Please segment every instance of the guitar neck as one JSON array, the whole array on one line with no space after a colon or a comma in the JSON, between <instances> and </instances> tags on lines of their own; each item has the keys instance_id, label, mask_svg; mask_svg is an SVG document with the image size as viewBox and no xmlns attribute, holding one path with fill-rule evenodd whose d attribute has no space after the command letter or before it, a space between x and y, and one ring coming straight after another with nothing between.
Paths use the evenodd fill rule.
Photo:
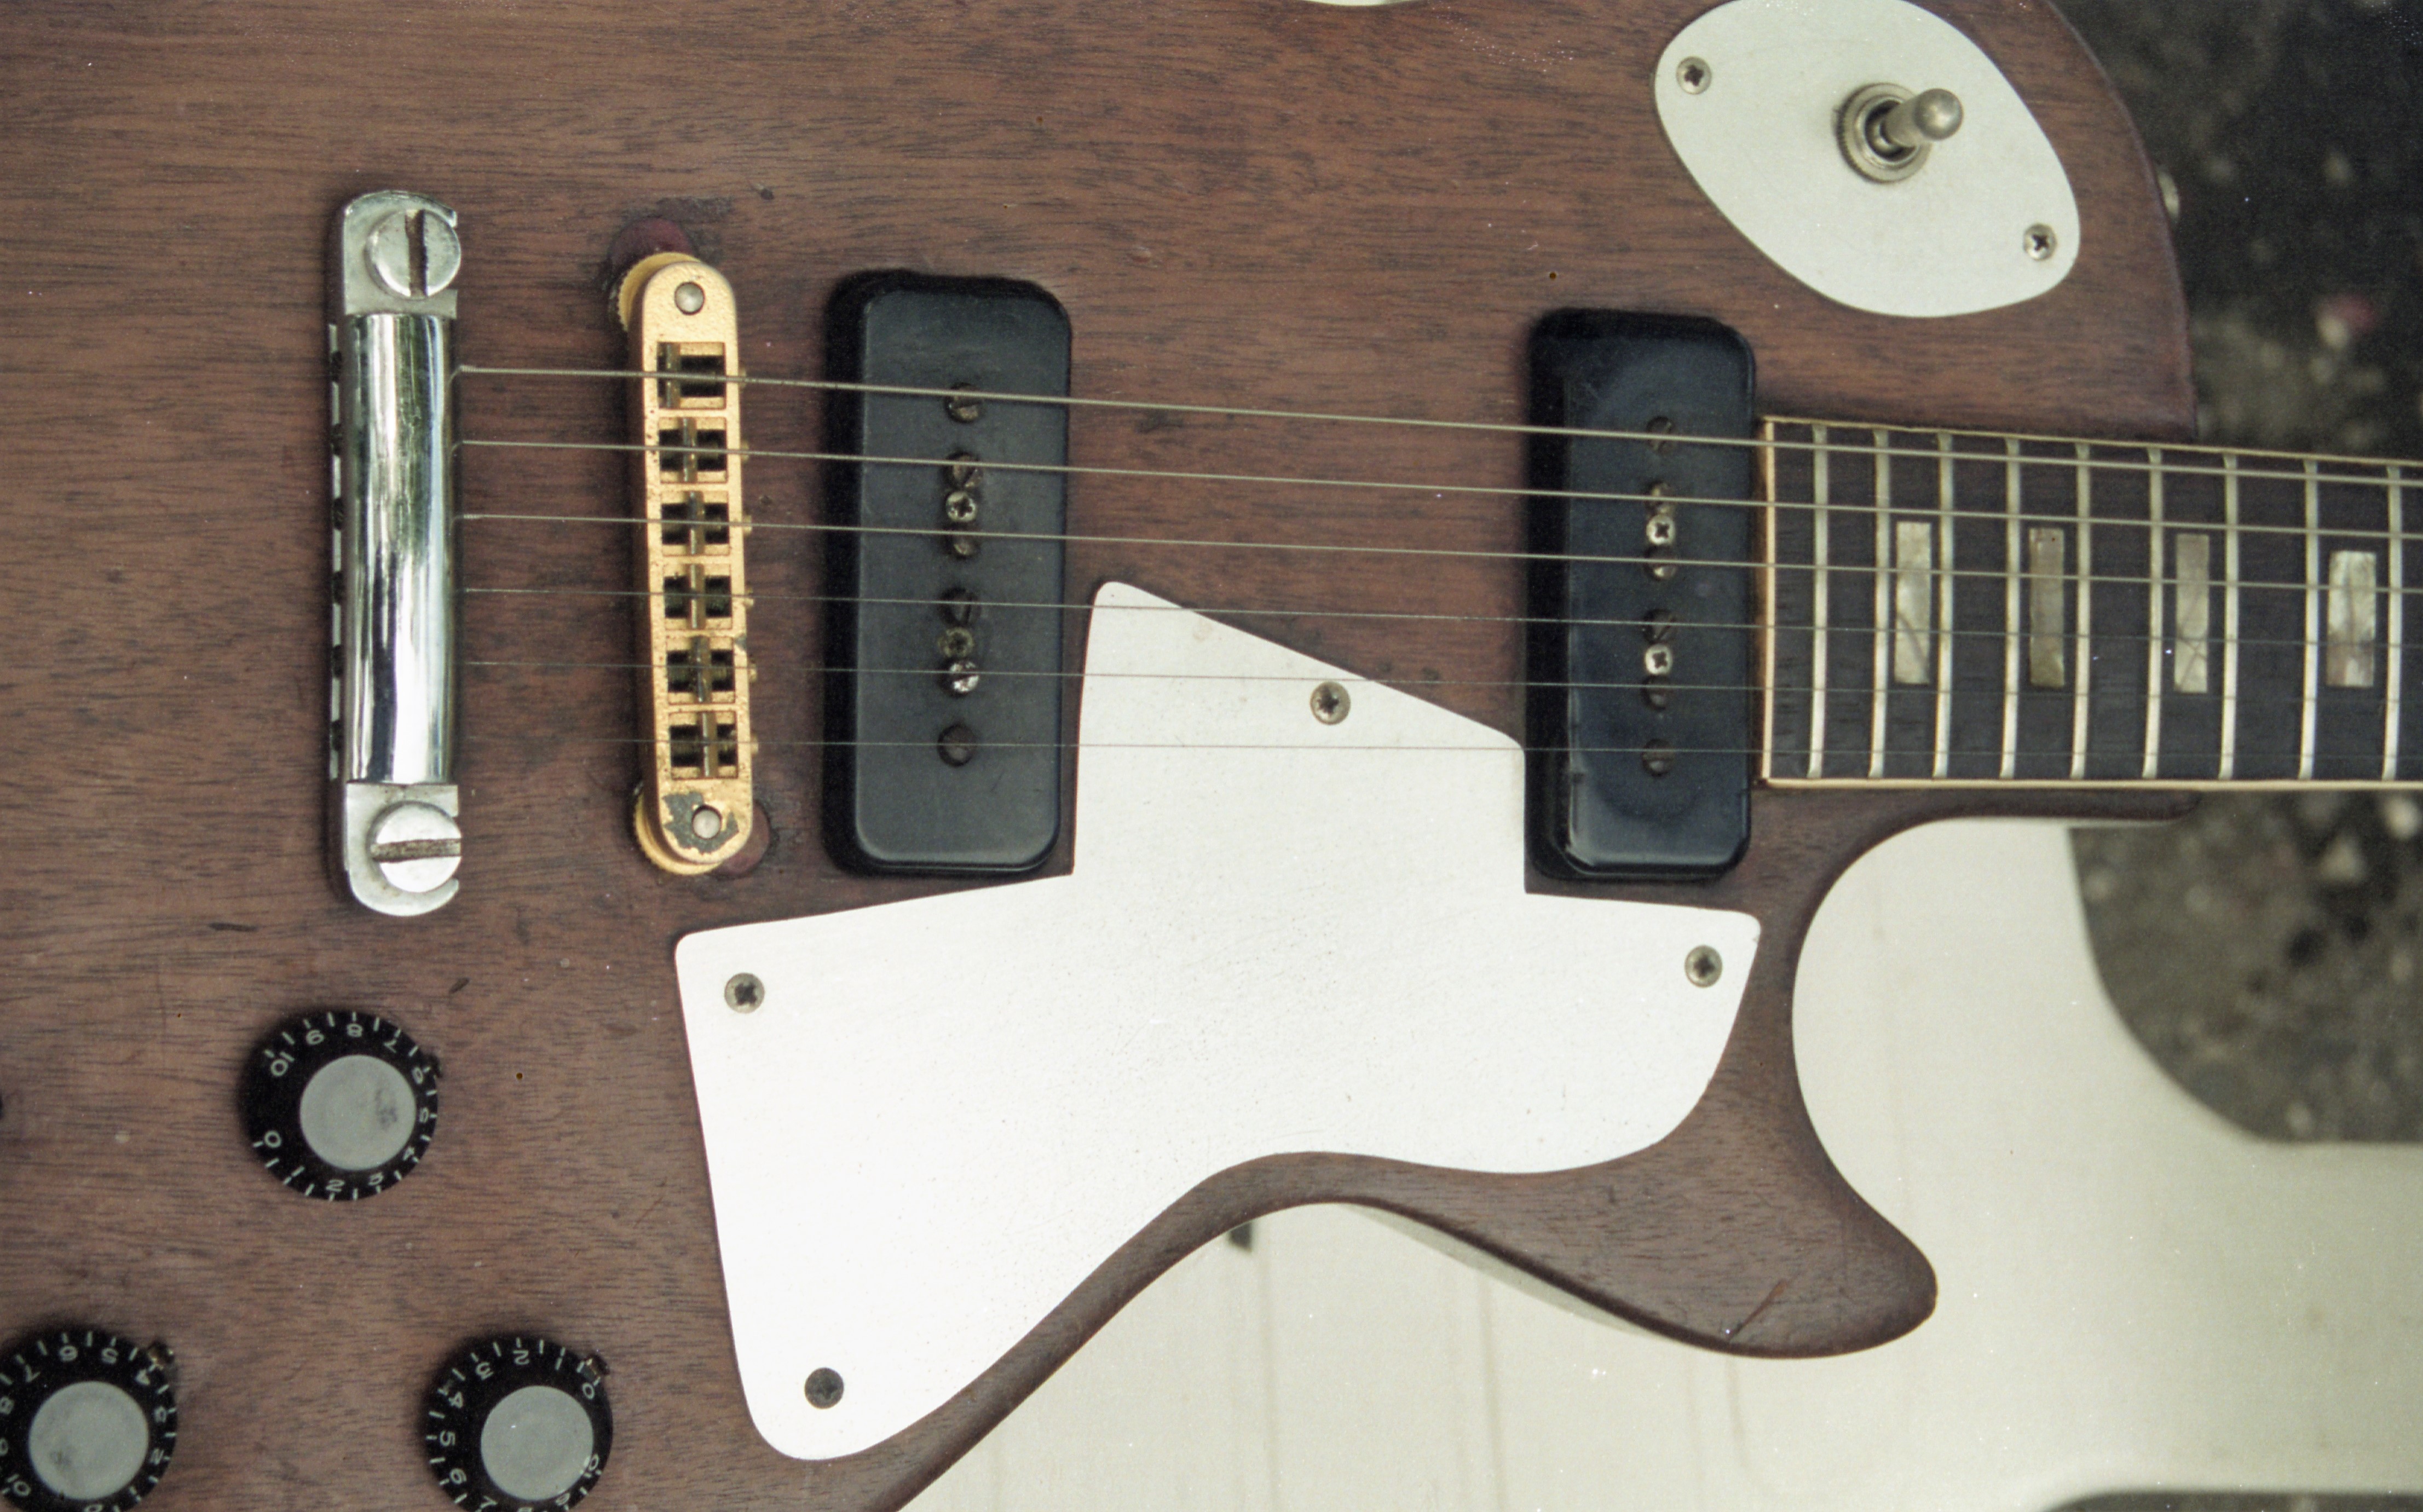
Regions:
<instances>
[{"instance_id":1,"label":"guitar neck","mask_svg":"<svg viewBox=\"0 0 2423 1512\"><path fill-rule=\"evenodd\" d=\"M2088 443L1771 419L1763 432L1767 500L1764 780L1774 785L2355 786L2423 780L2423 739L2405 642L2416 543L2405 524L2417 470L2391 464L2225 449Z\"/></svg>"}]
</instances>

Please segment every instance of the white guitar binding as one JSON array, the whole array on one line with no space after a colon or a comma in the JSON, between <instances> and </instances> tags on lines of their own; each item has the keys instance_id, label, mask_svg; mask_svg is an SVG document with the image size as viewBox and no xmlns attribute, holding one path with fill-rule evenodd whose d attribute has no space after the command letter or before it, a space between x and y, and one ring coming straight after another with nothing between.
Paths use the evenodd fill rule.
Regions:
<instances>
[{"instance_id":1,"label":"white guitar binding","mask_svg":"<svg viewBox=\"0 0 2423 1512\"><path fill-rule=\"evenodd\" d=\"M1328 1151L1510 1174L1569 1169L1639 1151L1672 1131L1702 1095L1730 1034L1759 937L1749 914L1527 893L1523 754L1514 741L1467 719L1115 583L1097 595L1085 659L1072 874L835 914L708 931L679 943L677 969L739 1370L755 1427L781 1453L812 1460L852 1455L906 1429L983 1373L1162 1209L1216 1173L1265 1155Z\"/></svg>"}]
</instances>

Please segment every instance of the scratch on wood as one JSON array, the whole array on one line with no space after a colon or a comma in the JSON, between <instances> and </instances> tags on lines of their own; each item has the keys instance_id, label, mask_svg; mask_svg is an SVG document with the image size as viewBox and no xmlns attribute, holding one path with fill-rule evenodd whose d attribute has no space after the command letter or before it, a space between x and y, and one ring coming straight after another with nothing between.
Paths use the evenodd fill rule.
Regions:
<instances>
[{"instance_id":1,"label":"scratch on wood","mask_svg":"<svg viewBox=\"0 0 2423 1512\"><path fill-rule=\"evenodd\" d=\"M1789 1284L1790 1278L1786 1277L1778 1281L1766 1295L1741 1322L1724 1331L1725 1336L1729 1338L1734 1337L1746 1330L1778 1299Z\"/></svg>"}]
</instances>

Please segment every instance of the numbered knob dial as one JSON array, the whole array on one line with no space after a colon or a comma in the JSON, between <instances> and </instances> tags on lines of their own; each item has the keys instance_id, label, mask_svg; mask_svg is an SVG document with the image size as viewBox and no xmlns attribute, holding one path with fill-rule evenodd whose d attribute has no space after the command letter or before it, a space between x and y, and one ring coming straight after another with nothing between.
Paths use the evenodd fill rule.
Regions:
<instances>
[{"instance_id":1,"label":"numbered knob dial","mask_svg":"<svg viewBox=\"0 0 2423 1512\"><path fill-rule=\"evenodd\" d=\"M163 1345L145 1347L101 1330L74 1326L22 1340L0 1365L0 1494L24 1512L124 1512L157 1486L173 1454L177 1431L170 1356Z\"/></svg>"},{"instance_id":2,"label":"numbered knob dial","mask_svg":"<svg viewBox=\"0 0 2423 1512\"><path fill-rule=\"evenodd\" d=\"M261 1041L246 1065L241 1094L243 1114L253 1149L272 1174L304 1196L333 1201L372 1197L397 1183L419 1163L434 1133L437 1112L438 1064L398 1027L373 1015L338 1009L307 1015L279 1025Z\"/></svg>"},{"instance_id":3,"label":"numbered knob dial","mask_svg":"<svg viewBox=\"0 0 2423 1512\"><path fill-rule=\"evenodd\" d=\"M532 1512L571 1507L593 1489L608 1459L612 1429L601 1362L538 1337L496 1338L474 1346L444 1366L433 1385L423 1416L427 1457L441 1488L456 1504L484 1512Z\"/></svg>"}]
</instances>

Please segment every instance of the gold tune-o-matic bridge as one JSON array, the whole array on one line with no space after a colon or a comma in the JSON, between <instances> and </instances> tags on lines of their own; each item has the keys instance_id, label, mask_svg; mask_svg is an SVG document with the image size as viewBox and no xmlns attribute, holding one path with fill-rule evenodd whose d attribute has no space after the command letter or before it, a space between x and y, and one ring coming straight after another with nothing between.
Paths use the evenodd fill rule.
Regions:
<instances>
[{"instance_id":1,"label":"gold tune-o-matic bridge","mask_svg":"<svg viewBox=\"0 0 2423 1512\"><path fill-rule=\"evenodd\" d=\"M634 476L642 515L640 712L651 744L633 819L639 844L652 863L668 872L691 875L709 872L743 850L752 827L754 754L751 724L740 392L736 307L730 286L715 270L687 255L668 253L642 260L622 281L621 312L631 339L631 369L641 373L630 409L640 436Z\"/></svg>"}]
</instances>

